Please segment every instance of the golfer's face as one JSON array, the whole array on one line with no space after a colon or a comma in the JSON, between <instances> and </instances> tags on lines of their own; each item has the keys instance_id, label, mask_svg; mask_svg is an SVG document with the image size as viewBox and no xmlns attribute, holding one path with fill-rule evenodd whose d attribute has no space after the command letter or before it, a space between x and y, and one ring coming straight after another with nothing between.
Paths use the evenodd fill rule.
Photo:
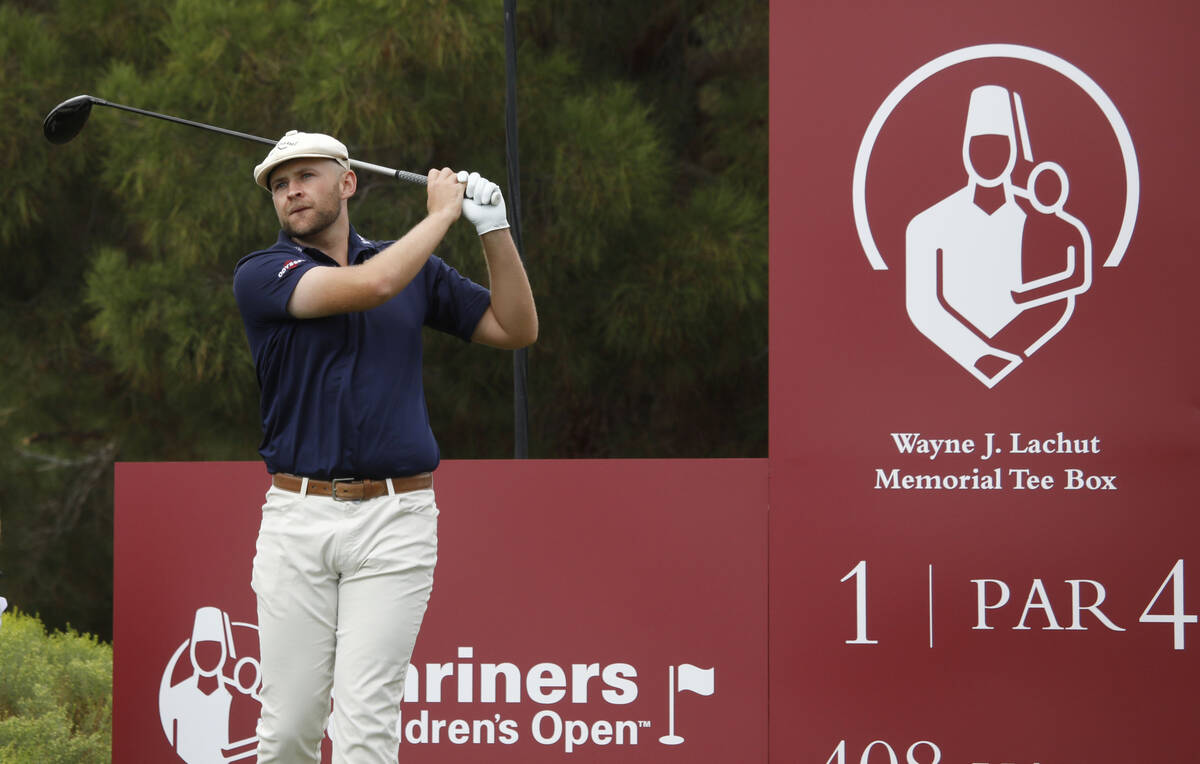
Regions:
<instances>
[{"instance_id":1,"label":"golfer's face","mask_svg":"<svg viewBox=\"0 0 1200 764\"><path fill-rule=\"evenodd\" d=\"M340 185L343 169L334 160L301 158L284 163L272 172L270 180L273 201L281 227L289 236L304 237L320 232L335 220L340 212L342 198Z\"/></svg>"}]
</instances>

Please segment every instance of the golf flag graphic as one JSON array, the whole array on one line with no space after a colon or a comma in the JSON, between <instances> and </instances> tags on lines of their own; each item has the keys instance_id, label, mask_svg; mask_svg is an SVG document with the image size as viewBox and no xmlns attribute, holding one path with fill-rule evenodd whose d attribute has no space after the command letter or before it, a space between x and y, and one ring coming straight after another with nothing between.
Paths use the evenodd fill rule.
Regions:
<instances>
[{"instance_id":1,"label":"golf flag graphic","mask_svg":"<svg viewBox=\"0 0 1200 764\"><path fill-rule=\"evenodd\" d=\"M685 663L678 666L677 691L689 691L706 696L714 693L714 680L715 668L702 669L694 665Z\"/></svg>"},{"instance_id":2,"label":"golf flag graphic","mask_svg":"<svg viewBox=\"0 0 1200 764\"><path fill-rule=\"evenodd\" d=\"M678 665L678 678L675 665L670 667L669 714L669 733L659 738L661 743L669 745L677 745L683 743L685 739L675 734L675 697L678 692L687 691L707 696L713 694L715 687L714 679L715 673L715 668L703 669L697 666L687 663Z\"/></svg>"}]
</instances>

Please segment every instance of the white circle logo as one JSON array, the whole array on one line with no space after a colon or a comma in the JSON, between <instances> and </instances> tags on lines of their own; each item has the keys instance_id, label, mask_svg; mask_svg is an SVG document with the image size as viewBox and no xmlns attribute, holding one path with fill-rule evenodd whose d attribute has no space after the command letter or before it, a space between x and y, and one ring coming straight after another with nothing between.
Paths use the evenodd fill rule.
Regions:
<instances>
[{"instance_id":1,"label":"white circle logo","mask_svg":"<svg viewBox=\"0 0 1200 764\"><path fill-rule=\"evenodd\" d=\"M208 606L196 610L191 637L180 644L169 660L161 679L159 693L159 712L163 731L176 754L187 764L214 764L254 759L258 740L253 728L260 710L261 669L257 656L258 630L254 624L234 622L219 608Z\"/></svg>"},{"instance_id":2,"label":"white circle logo","mask_svg":"<svg viewBox=\"0 0 1200 764\"><path fill-rule=\"evenodd\" d=\"M1138 211L1140 180L1132 138L1114 103L1093 79L1072 64L1052 54L1026 46L999 44L968 47L941 56L915 70L887 95L868 125L857 154L852 183L853 209L859 240L872 269L884 271L904 256L906 310L917 329L986 386L993 387L1062 330L1073 315L1077 297L1091 288L1096 261L1109 268L1119 265L1129 247Z\"/></svg>"}]
</instances>

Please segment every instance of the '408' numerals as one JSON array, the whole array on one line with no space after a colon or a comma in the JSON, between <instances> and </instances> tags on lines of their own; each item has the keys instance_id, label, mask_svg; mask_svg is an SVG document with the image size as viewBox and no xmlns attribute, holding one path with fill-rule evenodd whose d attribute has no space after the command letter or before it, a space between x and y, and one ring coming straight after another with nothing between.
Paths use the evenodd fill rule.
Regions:
<instances>
[{"instance_id":1,"label":"'408' numerals","mask_svg":"<svg viewBox=\"0 0 1200 764\"><path fill-rule=\"evenodd\" d=\"M941 760L941 752L939 747L932 742L923 740L915 742L905 752L905 764L939 764ZM900 764L896 750L888 742L881 740L875 740L868 744L862 752L858 764L872 764L871 755L878 748L886 758L882 760L894 764ZM839 743L825 764L847 764L846 742L843 738ZM922 758L916 758L920 751ZM878 756L875 761L880 761Z\"/></svg>"},{"instance_id":2,"label":"'408' numerals","mask_svg":"<svg viewBox=\"0 0 1200 764\"><path fill-rule=\"evenodd\" d=\"M905 764L940 764L942 755L940 748L931 741L922 740L912 744L905 752ZM884 760L889 764L900 764L897 751L888 742L881 740L875 740L868 744L861 753L858 764L882 764L879 756L872 760L872 754L877 750L882 751L881 756L887 756ZM846 742L843 738L839 743L825 764L847 764L847 750ZM918 752L922 753L922 758L917 757ZM986 764L981 761L974 764ZM928 759L923 757L929 755Z\"/></svg>"}]
</instances>

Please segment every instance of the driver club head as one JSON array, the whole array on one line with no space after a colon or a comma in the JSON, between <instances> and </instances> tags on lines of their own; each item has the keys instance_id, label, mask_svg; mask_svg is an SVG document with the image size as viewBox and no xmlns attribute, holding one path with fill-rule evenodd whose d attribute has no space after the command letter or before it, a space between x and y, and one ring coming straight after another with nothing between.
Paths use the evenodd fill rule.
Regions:
<instances>
[{"instance_id":1,"label":"driver club head","mask_svg":"<svg viewBox=\"0 0 1200 764\"><path fill-rule=\"evenodd\" d=\"M100 100L88 95L80 95L62 102L48 113L43 122L43 132L47 140L55 144L63 144L73 139L83 128L90 114L93 104Z\"/></svg>"}]
</instances>

